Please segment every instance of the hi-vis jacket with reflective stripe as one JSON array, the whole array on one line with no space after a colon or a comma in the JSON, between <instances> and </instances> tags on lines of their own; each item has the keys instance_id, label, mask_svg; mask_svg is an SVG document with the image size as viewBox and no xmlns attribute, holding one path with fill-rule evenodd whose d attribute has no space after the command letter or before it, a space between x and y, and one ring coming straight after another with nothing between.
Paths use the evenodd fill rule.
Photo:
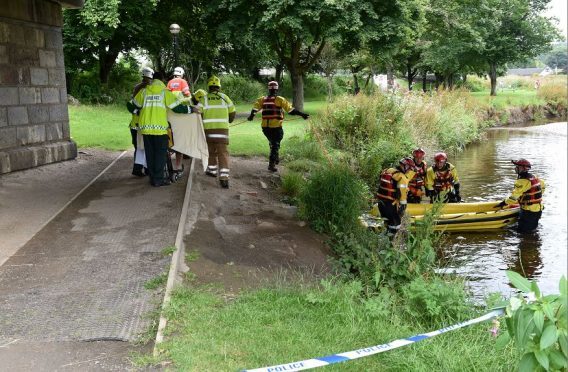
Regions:
<instances>
[{"instance_id":1,"label":"hi-vis jacket with reflective stripe","mask_svg":"<svg viewBox=\"0 0 568 372\"><path fill-rule=\"evenodd\" d=\"M253 105L253 110L257 112L262 109L262 120L261 125L262 127L277 128L282 126L284 116L284 112L288 113L293 110L293 105L284 98L280 96L272 97L264 96L257 99ZM268 110L268 115L264 112Z\"/></svg>"},{"instance_id":2,"label":"hi-vis jacket with reflective stripe","mask_svg":"<svg viewBox=\"0 0 568 372\"><path fill-rule=\"evenodd\" d=\"M438 192L445 191L451 191L454 185L459 183L459 178L457 172L455 168L451 163L447 162L442 169L435 169L435 165L428 168L426 176L426 181L425 185L427 190L434 190Z\"/></svg>"},{"instance_id":3,"label":"hi-vis jacket with reflective stripe","mask_svg":"<svg viewBox=\"0 0 568 372\"><path fill-rule=\"evenodd\" d=\"M520 204L522 209L533 212L538 212L542 210L542 194L545 188L545 183L537 177L529 173L525 172L525 173L520 174L514 185L514 189L512 193L505 201L508 204Z\"/></svg>"},{"instance_id":4,"label":"hi-vis jacket with reflective stripe","mask_svg":"<svg viewBox=\"0 0 568 372\"><path fill-rule=\"evenodd\" d=\"M138 123L139 129L143 135L166 135L168 127L167 114L167 108L172 109L178 106L182 103L175 94L168 90L163 82L159 80L153 80L153 82L145 88L140 91L131 101L135 106L141 110Z\"/></svg>"},{"instance_id":5,"label":"hi-vis jacket with reflective stripe","mask_svg":"<svg viewBox=\"0 0 568 372\"><path fill-rule=\"evenodd\" d=\"M229 139L228 133L229 131L229 114L236 111L234 104L228 96L219 92L209 92L198 99L198 107L201 107L203 111L203 124L206 136L208 142L215 142L228 143Z\"/></svg>"}]
</instances>

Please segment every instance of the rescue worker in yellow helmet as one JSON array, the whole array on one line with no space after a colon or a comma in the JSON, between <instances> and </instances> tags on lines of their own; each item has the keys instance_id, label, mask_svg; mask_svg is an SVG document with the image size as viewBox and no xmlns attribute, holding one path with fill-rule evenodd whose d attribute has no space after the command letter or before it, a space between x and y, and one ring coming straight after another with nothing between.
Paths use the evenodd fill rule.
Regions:
<instances>
[{"instance_id":1,"label":"rescue worker in yellow helmet","mask_svg":"<svg viewBox=\"0 0 568 372\"><path fill-rule=\"evenodd\" d=\"M529 173L532 166L528 160L524 159L510 161L515 165L515 171L518 177L514 184L514 188L510 196L500 203L496 205L496 208L502 208L507 205L520 204L520 212L517 229L521 233L528 233L535 230L541 217L543 208L542 203L542 195L545 189L545 183L533 174Z\"/></svg>"},{"instance_id":2,"label":"rescue worker in yellow helmet","mask_svg":"<svg viewBox=\"0 0 568 372\"><path fill-rule=\"evenodd\" d=\"M416 170L414 162L410 157L399 160L399 165L395 167L386 169L381 172L379 179L379 184L377 189L376 196L378 202L378 206L381 216L385 219L385 224L389 233L394 234L400 229L401 221L407 206L408 182L413 177Z\"/></svg>"},{"instance_id":3,"label":"rescue worker in yellow helmet","mask_svg":"<svg viewBox=\"0 0 568 372\"><path fill-rule=\"evenodd\" d=\"M216 76L211 76L208 81L208 92L201 93L195 92L195 98L202 113L204 129L208 146L209 154L208 166L205 173L209 176L214 177L219 176L219 181L222 188L229 188L229 154L228 150L229 138L229 123L233 122L236 114L236 109L231 99L225 94L220 92L221 86L220 79Z\"/></svg>"},{"instance_id":4,"label":"rescue worker in yellow helmet","mask_svg":"<svg viewBox=\"0 0 568 372\"><path fill-rule=\"evenodd\" d=\"M418 148L412 151L413 159L416 167L416 171L413 177L409 179L408 190L408 203L420 203L424 194L423 188L424 190L425 181L427 170L427 164L424 160L425 152L422 148Z\"/></svg>"},{"instance_id":5,"label":"rescue worker in yellow helmet","mask_svg":"<svg viewBox=\"0 0 568 372\"><path fill-rule=\"evenodd\" d=\"M249 122L253 120L255 115L258 111L262 110L262 120L261 125L263 133L269 142L270 150L268 171L277 172L276 164L279 165L279 148L284 135L282 125L284 118L284 112L293 115L299 115L305 120L309 118L309 114L304 113L292 107L292 104L282 97L277 95L279 87L278 81L270 81L268 84L268 95L258 98L254 105L248 118Z\"/></svg>"},{"instance_id":6,"label":"rescue worker in yellow helmet","mask_svg":"<svg viewBox=\"0 0 568 372\"><path fill-rule=\"evenodd\" d=\"M132 174L139 177L143 177L147 175L147 169L145 170L142 164L136 164L137 141L137 137L139 128L138 125L139 117L138 113L132 113L131 121L129 126L132 140L132 144L134 148L134 162L133 167ZM131 99L137 95L140 90L144 88L152 82L154 71L148 67L144 67L141 72L142 77L142 81L135 86L131 95Z\"/></svg>"},{"instance_id":7,"label":"rescue worker in yellow helmet","mask_svg":"<svg viewBox=\"0 0 568 372\"><path fill-rule=\"evenodd\" d=\"M128 106L129 111L133 113L139 113L139 129L143 137L146 157L150 178L151 185L156 187L169 185L170 181L165 176L165 170L167 158L168 138L168 130L169 124L167 120L167 110L170 109L175 112L180 113L190 113L191 109L173 93L169 91L163 81L163 75L159 72L154 72L152 83L140 90L130 102Z\"/></svg>"},{"instance_id":8,"label":"rescue worker in yellow helmet","mask_svg":"<svg viewBox=\"0 0 568 372\"><path fill-rule=\"evenodd\" d=\"M426 175L426 196L430 197L431 201L440 200L445 203L455 203L461 201L459 177L457 171L453 165L447 161L447 155L443 152L439 152L434 155L434 165L428 168Z\"/></svg>"}]
</instances>

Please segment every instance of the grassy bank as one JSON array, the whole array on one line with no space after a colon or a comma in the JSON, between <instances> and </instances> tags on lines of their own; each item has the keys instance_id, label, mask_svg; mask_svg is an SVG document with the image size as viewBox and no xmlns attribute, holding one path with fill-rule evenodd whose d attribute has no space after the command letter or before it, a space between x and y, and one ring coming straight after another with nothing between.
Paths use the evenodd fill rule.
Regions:
<instances>
[{"instance_id":1,"label":"grassy bank","mask_svg":"<svg viewBox=\"0 0 568 372\"><path fill-rule=\"evenodd\" d=\"M215 371L235 371L303 360L380 344L433 330L458 320L449 318L444 322L426 324L408 312L421 304L413 304L396 294L385 292L379 297L362 300L360 283L326 283L318 286L308 283L285 282L271 285L264 289L243 294L234 301L227 302L220 292L201 287L188 286L175 292L168 314L172 322L168 327L173 334L164 345L165 357L173 362L176 370ZM484 323L385 353L331 366L326 370L343 371L369 371L373 370L406 371L442 370L446 371L479 370L505 371L514 369L519 356L511 347L496 352L495 339L490 333L491 324ZM462 316L473 316L476 311L465 311Z\"/></svg>"}]
</instances>

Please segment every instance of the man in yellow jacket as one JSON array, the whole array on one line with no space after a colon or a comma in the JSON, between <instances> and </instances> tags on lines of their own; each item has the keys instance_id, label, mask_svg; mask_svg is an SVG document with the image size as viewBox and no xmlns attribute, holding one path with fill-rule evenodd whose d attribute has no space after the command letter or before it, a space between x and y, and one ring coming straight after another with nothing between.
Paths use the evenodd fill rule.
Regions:
<instances>
[{"instance_id":1,"label":"man in yellow jacket","mask_svg":"<svg viewBox=\"0 0 568 372\"><path fill-rule=\"evenodd\" d=\"M134 162L133 167L132 174L139 177L143 177L147 175L147 172L144 172L144 168L142 164L136 164L137 141L139 114L132 114L130 125L129 125L131 134L132 142L134 149ZM131 98L135 97L137 93L151 83L153 77L154 71L148 67L144 67L141 72L142 76L142 81L134 87L133 92Z\"/></svg>"},{"instance_id":2,"label":"man in yellow jacket","mask_svg":"<svg viewBox=\"0 0 568 372\"><path fill-rule=\"evenodd\" d=\"M259 98L254 104L248 119L250 121L254 120L254 116L258 111L262 111L262 122L261 124L263 133L269 142L270 150L269 163L268 170L272 172L277 172L275 165L279 164L279 148L284 134L282 126L285 112L291 115L299 115L305 120L309 118L309 114L303 113L292 107L292 104L282 97L277 95L279 87L278 81L270 81L268 84L268 95Z\"/></svg>"},{"instance_id":3,"label":"man in yellow jacket","mask_svg":"<svg viewBox=\"0 0 568 372\"><path fill-rule=\"evenodd\" d=\"M545 189L545 183L537 177L529 172L532 166L528 160L523 159L512 160L518 177L515 182L513 191L509 197L497 205L496 208L501 208L507 205L520 204L520 214L517 228L520 233L528 233L534 231L537 227L542 214L542 195Z\"/></svg>"},{"instance_id":4,"label":"man in yellow jacket","mask_svg":"<svg viewBox=\"0 0 568 372\"><path fill-rule=\"evenodd\" d=\"M408 184L409 180L414 176L416 170L414 161L409 157L401 159L397 167L389 168L382 171L380 177L376 195L379 210L381 215L385 220L385 224L389 233L395 234L400 229L401 221L407 206Z\"/></svg>"},{"instance_id":5,"label":"man in yellow jacket","mask_svg":"<svg viewBox=\"0 0 568 372\"><path fill-rule=\"evenodd\" d=\"M219 175L219 182L222 188L229 188L229 154L228 150L229 140L229 123L233 122L236 114L236 109L231 99L225 94L220 92L221 86L220 79L216 76L211 76L208 81L208 92L197 91L194 98L202 112L204 130L208 147L209 154L208 165L205 173L209 176L216 177Z\"/></svg>"},{"instance_id":6,"label":"man in yellow jacket","mask_svg":"<svg viewBox=\"0 0 568 372\"><path fill-rule=\"evenodd\" d=\"M431 202L441 199L442 202L456 203L461 201L460 188L460 184L458 174L453 164L447 162L447 155L443 152L439 152L434 155L434 165L428 168L426 175L426 180L425 184L426 190L426 196L430 197Z\"/></svg>"},{"instance_id":7,"label":"man in yellow jacket","mask_svg":"<svg viewBox=\"0 0 568 372\"><path fill-rule=\"evenodd\" d=\"M156 187L169 185L170 181L166 179L165 170L167 158L168 138L168 131L167 110L170 109L175 112L180 113L191 113L190 108L173 93L169 91L163 81L163 75L159 72L154 72L152 83L139 91L129 103L128 108L131 113L139 114L138 126L140 131L143 136L146 159L150 178L151 185Z\"/></svg>"}]
</instances>

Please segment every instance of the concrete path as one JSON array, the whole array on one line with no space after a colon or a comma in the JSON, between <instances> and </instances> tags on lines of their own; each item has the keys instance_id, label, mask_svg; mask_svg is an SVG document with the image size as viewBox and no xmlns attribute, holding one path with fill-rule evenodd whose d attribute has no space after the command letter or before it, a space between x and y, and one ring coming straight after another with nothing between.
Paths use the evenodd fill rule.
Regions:
<instances>
[{"instance_id":1,"label":"concrete path","mask_svg":"<svg viewBox=\"0 0 568 372\"><path fill-rule=\"evenodd\" d=\"M112 157L106 156L104 161L76 161L45 166L40 170L24 171L0 177L1 234L4 242L0 249L5 261L0 268L0 366L11 366L9 370L123 370L132 368L127 358L129 351L145 349L129 344L149 328L151 320L149 313L159 308L162 295L144 288L144 283L167 271L169 259L161 253L163 249L174 244L185 188L186 179L168 187L152 188L146 178L140 179L130 175L132 156L121 158L56 217L49 222L50 216L91 180L84 174L93 175L108 165Z\"/></svg>"}]
</instances>

